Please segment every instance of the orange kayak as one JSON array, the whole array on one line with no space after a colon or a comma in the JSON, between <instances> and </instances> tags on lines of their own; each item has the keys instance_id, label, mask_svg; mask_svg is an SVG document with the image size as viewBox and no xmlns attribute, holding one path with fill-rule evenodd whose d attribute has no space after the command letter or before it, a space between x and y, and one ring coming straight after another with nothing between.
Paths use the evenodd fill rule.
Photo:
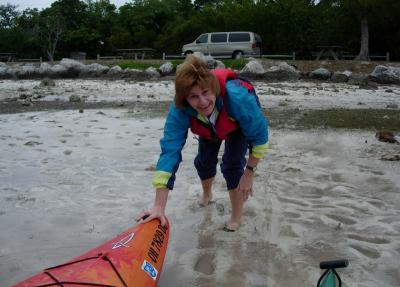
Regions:
<instances>
[{"instance_id":1,"label":"orange kayak","mask_svg":"<svg viewBox=\"0 0 400 287\"><path fill-rule=\"evenodd\" d=\"M145 224L140 224L135 227L128 230L109 241L64 264L49 268L44 270L38 274L15 285L12 287L35 287L58 286L66 287L89 286L116 287L155 287L159 279L166 252L169 236L169 224L163 227L158 220L153 220Z\"/></svg>"}]
</instances>

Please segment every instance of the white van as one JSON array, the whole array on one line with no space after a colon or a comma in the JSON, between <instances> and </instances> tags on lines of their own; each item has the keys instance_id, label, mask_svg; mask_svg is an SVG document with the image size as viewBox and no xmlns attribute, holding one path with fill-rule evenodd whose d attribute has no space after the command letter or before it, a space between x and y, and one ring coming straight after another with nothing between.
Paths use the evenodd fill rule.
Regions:
<instances>
[{"instance_id":1,"label":"white van","mask_svg":"<svg viewBox=\"0 0 400 287\"><path fill-rule=\"evenodd\" d=\"M247 32L237 31L235 32L220 32L206 33L202 34L192 43L187 44L182 47L182 53L185 55L196 52L201 52L206 55L219 56L228 56L234 58L239 58L244 55L259 56L262 50L261 46L262 42L261 37L257 34L253 32Z\"/></svg>"}]
</instances>

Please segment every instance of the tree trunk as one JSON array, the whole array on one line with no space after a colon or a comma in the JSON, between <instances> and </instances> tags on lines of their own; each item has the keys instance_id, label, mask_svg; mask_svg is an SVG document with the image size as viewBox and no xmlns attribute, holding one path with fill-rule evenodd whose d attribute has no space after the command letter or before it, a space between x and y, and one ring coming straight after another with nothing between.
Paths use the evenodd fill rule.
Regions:
<instances>
[{"instance_id":1,"label":"tree trunk","mask_svg":"<svg viewBox=\"0 0 400 287\"><path fill-rule=\"evenodd\" d=\"M361 45L359 54L356 58L356 60L364 61L368 61L370 60L369 55L369 40L368 21L366 15L363 15L361 21Z\"/></svg>"}]
</instances>

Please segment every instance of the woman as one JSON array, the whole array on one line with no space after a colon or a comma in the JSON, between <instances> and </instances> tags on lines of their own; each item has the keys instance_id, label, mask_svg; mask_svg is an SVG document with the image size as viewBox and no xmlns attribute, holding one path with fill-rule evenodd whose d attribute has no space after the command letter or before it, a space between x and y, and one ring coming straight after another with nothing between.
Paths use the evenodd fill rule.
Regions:
<instances>
[{"instance_id":1,"label":"woman","mask_svg":"<svg viewBox=\"0 0 400 287\"><path fill-rule=\"evenodd\" d=\"M175 174L182 159L181 152L186 140L188 129L199 136L198 154L195 159L194 164L201 181L203 193L200 205L206 205L212 200L212 183L216 174L217 158L222 141L225 141L225 150L222 159L221 170L226 181L232 208L232 214L224 229L226 231L234 231L238 229L241 221L243 204L253 193L253 175L258 163L268 146L268 124L260 109L258 99L252 86L248 83L237 78L236 74L227 69L208 70L205 64L199 59L190 55L177 71L175 85L176 94L168 114L164 128L164 136L161 140L161 153L153 180L153 184L156 189L156 195L153 207L142 212L137 219L143 224L155 218L160 219L162 225L166 224L165 211L169 190L173 189ZM249 154L247 162L245 156L249 148Z\"/></svg>"}]
</instances>

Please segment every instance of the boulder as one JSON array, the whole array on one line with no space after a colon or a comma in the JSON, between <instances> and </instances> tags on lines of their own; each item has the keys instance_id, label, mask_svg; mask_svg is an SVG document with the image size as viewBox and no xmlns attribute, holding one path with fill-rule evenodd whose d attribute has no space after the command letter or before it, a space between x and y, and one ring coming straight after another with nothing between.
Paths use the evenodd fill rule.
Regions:
<instances>
[{"instance_id":1,"label":"boulder","mask_svg":"<svg viewBox=\"0 0 400 287\"><path fill-rule=\"evenodd\" d=\"M331 72L328 70L324 68L318 68L310 73L310 77L313 79L322 80L328 80L331 76Z\"/></svg>"},{"instance_id":2,"label":"boulder","mask_svg":"<svg viewBox=\"0 0 400 287\"><path fill-rule=\"evenodd\" d=\"M122 73L123 73L123 69L120 66L116 65L112 67L108 70L107 74L110 75L118 75Z\"/></svg>"},{"instance_id":3,"label":"boulder","mask_svg":"<svg viewBox=\"0 0 400 287\"><path fill-rule=\"evenodd\" d=\"M41 77L54 78L56 74L54 70L53 70L51 65L47 63L41 63L40 67L39 68L39 72L41 76Z\"/></svg>"},{"instance_id":4,"label":"boulder","mask_svg":"<svg viewBox=\"0 0 400 287\"><path fill-rule=\"evenodd\" d=\"M7 64L0 62L0 79L4 79L15 78L15 71L10 67Z\"/></svg>"},{"instance_id":5,"label":"boulder","mask_svg":"<svg viewBox=\"0 0 400 287\"><path fill-rule=\"evenodd\" d=\"M221 61L220 60L216 60L216 62L217 66L214 68L224 69L225 67L224 63Z\"/></svg>"},{"instance_id":6,"label":"boulder","mask_svg":"<svg viewBox=\"0 0 400 287\"><path fill-rule=\"evenodd\" d=\"M152 78L156 78L160 77L160 73L159 72L156 68L152 67L150 67L146 69L145 72L147 74Z\"/></svg>"},{"instance_id":7,"label":"boulder","mask_svg":"<svg viewBox=\"0 0 400 287\"><path fill-rule=\"evenodd\" d=\"M121 76L124 78L132 78L139 81L148 80L152 78L153 77L149 74L140 70L136 69L126 68Z\"/></svg>"},{"instance_id":8,"label":"boulder","mask_svg":"<svg viewBox=\"0 0 400 287\"><path fill-rule=\"evenodd\" d=\"M265 72L265 71L262 65L259 61L255 60L252 60L246 64L240 72L242 74L264 74Z\"/></svg>"},{"instance_id":9,"label":"boulder","mask_svg":"<svg viewBox=\"0 0 400 287\"><path fill-rule=\"evenodd\" d=\"M342 72L334 72L331 78L331 81L335 83L344 83L348 81L349 80L349 76L353 73L350 71L344 71Z\"/></svg>"},{"instance_id":10,"label":"boulder","mask_svg":"<svg viewBox=\"0 0 400 287\"><path fill-rule=\"evenodd\" d=\"M400 67L395 67L380 65L379 65L375 67L373 71L370 75L370 79L376 82L383 84L400 84Z\"/></svg>"},{"instance_id":11,"label":"boulder","mask_svg":"<svg viewBox=\"0 0 400 287\"><path fill-rule=\"evenodd\" d=\"M80 74L80 76L85 77L98 77L105 74L109 71L110 68L107 66L102 65L97 63L92 63L94 64L91 64L84 66Z\"/></svg>"},{"instance_id":12,"label":"boulder","mask_svg":"<svg viewBox=\"0 0 400 287\"><path fill-rule=\"evenodd\" d=\"M53 77L55 78L62 77L60 78L67 77L68 73L68 68L66 66L58 64L54 65L53 65L50 70L51 75L52 79Z\"/></svg>"},{"instance_id":13,"label":"boulder","mask_svg":"<svg viewBox=\"0 0 400 287\"><path fill-rule=\"evenodd\" d=\"M368 76L363 74L357 74L353 73L349 76L348 83L354 85L359 85L364 86L368 85Z\"/></svg>"},{"instance_id":14,"label":"boulder","mask_svg":"<svg viewBox=\"0 0 400 287\"><path fill-rule=\"evenodd\" d=\"M163 64L159 67L159 69L158 70L160 74L164 76L167 75L172 74L174 69L173 64L171 62L167 62Z\"/></svg>"},{"instance_id":15,"label":"boulder","mask_svg":"<svg viewBox=\"0 0 400 287\"><path fill-rule=\"evenodd\" d=\"M294 67L290 65L285 62L282 62L275 66L270 67L265 73L264 76L266 80L273 81L289 81L298 80L300 77L300 72Z\"/></svg>"},{"instance_id":16,"label":"boulder","mask_svg":"<svg viewBox=\"0 0 400 287\"><path fill-rule=\"evenodd\" d=\"M60 62L59 65L60 65L66 68L66 72L60 74L61 77L70 78L74 78L78 77L81 73L81 72L85 70L85 65L78 61L71 59L67 58L63 58Z\"/></svg>"},{"instance_id":17,"label":"boulder","mask_svg":"<svg viewBox=\"0 0 400 287\"><path fill-rule=\"evenodd\" d=\"M15 69L15 73L17 77L17 78L22 79L36 78L40 77L40 69L36 67L32 64L27 64L20 66Z\"/></svg>"}]
</instances>

